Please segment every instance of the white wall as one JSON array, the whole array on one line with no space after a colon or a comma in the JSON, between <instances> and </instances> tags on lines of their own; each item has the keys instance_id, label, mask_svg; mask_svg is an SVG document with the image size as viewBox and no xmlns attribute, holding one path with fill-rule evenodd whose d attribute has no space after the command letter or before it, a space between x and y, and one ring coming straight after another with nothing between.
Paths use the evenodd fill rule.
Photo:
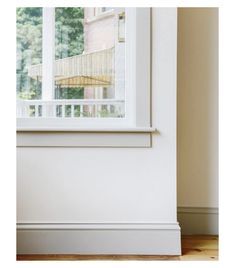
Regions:
<instances>
[{"instance_id":1,"label":"white wall","mask_svg":"<svg viewBox=\"0 0 235 268\"><path fill-rule=\"evenodd\" d=\"M133 248L140 247L136 252L162 254L180 254L180 233L177 226L176 205L176 42L177 38L176 31L176 9L153 9L153 53L152 57L153 65L152 118L154 126L158 128L158 133L153 134L152 141L152 148L17 148L17 198L18 222L24 224L31 224L40 223L41 228L48 223L61 224L81 223L85 224L90 223L100 224L119 223L136 224L134 230L139 229L138 224L147 224L140 233L140 240L125 241L131 243ZM18 252L38 252L37 242L31 232L26 232L22 229L19 233L18 242ZM165 229L167 236L158 233L158 227L162 224L168 224ZM122 241L119 247L115 252L119 252L126 246ZM43 232L40 237L47 239L48 233ZM151 241L149 235L153 237L151 231L158 235ZM86 252L93 252L91 243ZM115 239L121 240L117 237L112 241L112 247L115 247ZM124 239L128 239L127 235L122 235ZM75 244L81 242L76 238ZM30 242L26 242L31 235ZM145 237L148 241L144 244ZM87 246L85 242L82 248ZM45 245L41 248L45 251ZM100 245L105 242L101 240ZM59 244L55 242L56 248Z\"/></svg>"},{"instance_id":2,"label":"white wall","mask_svg":"<svg viewBox=\"0 0 235 268\"><path fill-rule=\"evenodd\" d=\"M153 46L157 47L157 38L162 37L161 47L154 50L153 57L154 71L153 78L153 124L158 130L160 134L153 134L152 148L42 148L17 148L18 180L18 220L22 222L26 221L39 222L117 222L121 221L132 222L159 221L172 222L176 221L176 194L175 190L176 178L176 53L176 46L172 48L165 47L174 43L176 37L174 32L164 36L164 31L170 31L174 22L174 16L171 22L157 26L153 23ZM172 16L170 8L169 11L163 12L162 18L164 22L164 16ZM172 72L167 71L170 64L172 68ZM159 13L159 24L161 22L161 13ZM154 21L158 19L154 17Z\"/></svg>"},{"instance_id":3,"label":"white wall","mask_svg":"<svg viewBox=\"0 0 235 268\"><path fill-rule=\"evenodd\" d=\"M218 12L217 8L178 8L178 85L177 89L178 93L177 114L178 126L177 156L178 166L178 206L185 207L218 207Z\"/></svg>"},{"instance_id":4,"label":"white wall","mask_svg":"<svg viewBox=\"0 0 235 268\"><path fill-rule=\"evenodd\" d=\"M153 149L139 148L126 149L110 148L99 149L71 148L17 148L18 221L23 223L42 222L114 222L167 222L176 221L175 166L175 95L174 86L165 76L169 62L174 64L174 56L163 53L165 41L169 44L173 41L166 35L164 40L153 54L153 121L158 129L160 134L153 136ZM217 22L217 9L179 9L178 14L178 97L178 142L177 166L178 172L178 206L197 208L192 220L189 216L192 211L179 217L182 226L185 222L191 224L185 227L192 231L192 223L203 222L201 226L195 225L195 231L210 233L212 225L214 234L216 217L207 217L208 210L204 211L198 208L213 208L218 206L218 136L217 132L218 124L217 115L218 111L217 80L218 71ZM156 30L157 12L154 8L153 15L154 29L153 42L155 48L159 37ZM163 25L159 25L163 32L167 32Z\"/></svg>"}]
</instances>

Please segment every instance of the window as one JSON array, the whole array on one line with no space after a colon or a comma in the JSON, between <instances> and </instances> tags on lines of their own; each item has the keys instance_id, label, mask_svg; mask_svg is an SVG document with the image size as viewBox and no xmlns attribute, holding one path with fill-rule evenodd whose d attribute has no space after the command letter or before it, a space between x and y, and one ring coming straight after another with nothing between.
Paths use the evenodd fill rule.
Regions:
<instances>
[{"instance_id":1,"label":"window","mask_svg":"<svg viewBox=\"0 0 235 268\"><path fill-rule=\"evenodd\" d=\"M28 69L31 66L41 66L42 62L42 8L18 8L17 11L17 60L16 68L17 88L17 116L22 117L26 115L29 117L33 117L38 113L41 117L41 105L37 106L37 113L36 113L34 105L28 105L26 110L26 106L20 105L27 100L36 100L41 99L42 89L42 82L39 77L35 77L35 79L32 79L29 74Z\"/></svg>"},{"instance_id":2,"label":"window","mask_svg":"<svg viewBox=\"0 0 235 268\"><path fill-rule=\"evenodd\" d=\"M114 9L111 7L102 7L101 10L102 8L102 12L104 12Z\"/></svg>"},{"instance_id":3,"label":"window","mask_svg":"<svg viewBox=\"0 0 235 268\"><path fill-rule=\"evenodd\" d=\"M113 11L115 11L113 10L117 8L109 7L97 7L95 8L94 9L94 16L98 16L97 17L104 15L102 14L108 12Z\"/></svg>"},{"instance_id":4,"label":"window","mask_svg":"<svg viewBox=\"0 0 235 268\"><path fill-rule=\"evenodd\" d=\"M78 129L84 127L150 127L150 91L149 87L150 65L149 55L150 51L150 19L149 8L84 8L74 7L61 8L17 8L17 125L20 130L35 129L44 129L71 128ZM105 15L96 20L91 18L98 12Z\"/></svg>"}]
</instances>

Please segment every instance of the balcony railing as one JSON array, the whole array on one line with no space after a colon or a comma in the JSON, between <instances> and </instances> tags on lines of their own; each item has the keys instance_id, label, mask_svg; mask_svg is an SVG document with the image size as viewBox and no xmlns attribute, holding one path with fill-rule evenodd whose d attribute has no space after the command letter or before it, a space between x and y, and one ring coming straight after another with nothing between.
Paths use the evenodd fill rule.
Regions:
<instances>
[{"instance_id":1,"label":"balcony railing","mask_svg":"<svg viewBox=\"0 0 235 268\"><path fill-rule=\"evenodd\" d=\"M17 118L35 118L46 117L71 118L94 117L123 117L125 109L124 100L104 99L84 99L52 100L47 101L43 100L23 100L19 99L17 102Z\"/></svg>"}]
</instances>

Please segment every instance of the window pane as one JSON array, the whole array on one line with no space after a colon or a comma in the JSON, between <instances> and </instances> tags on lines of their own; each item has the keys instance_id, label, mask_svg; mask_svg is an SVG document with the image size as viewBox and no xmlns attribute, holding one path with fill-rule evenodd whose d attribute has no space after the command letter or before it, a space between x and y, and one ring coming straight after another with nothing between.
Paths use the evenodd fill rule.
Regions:
<instances>
[{"instance_id":1,"label":"window pane","mask_svg":"<svg viewBox=\"0 0 235 268\"><path fill-rule=\"evenodd\" d=\"M118 117L125 117L125 8L76 8L69 7L67 8L55 8L54 12L44 12L47 8L21 8L17 9L17 73L18 117L36 117L77 118L83 117L87 118ZM42 51L50 51L45 47L42 48L42 27L44 30L50 28L48 21L44 16L52 16L54 23L50 23L55 31L54 41L50 45L47 41L47 45L55 48L50 67L54 65L54 79L51 78L51 84L47 87L46 83L50 83L47 79L42 79ZM48 60L44 52L44 74L46 70ZM101 11L97 16L97 9ZM51 87L52 83L54 83L54 88Z\"/></svg>"},{"instance_id":2,"label":"window pane","mask_svg":"<svg viewBox=\"0 0 235 268\"><path fill-rule=\"evenodd\" d=\"M124 117L125 85L124 81L125 65L125 45L119 41L118 33L119 21L119 14L124 12L124 9L104 8L110 11L108 15L101 18L95 16L98 8L56 8L55 15L56 19L55 48L55 99L73 99L72 110L67 116L76 117ZM76 108L80 109L78 114Z\"/></svg>"},{"instance_id":3,"label":"window pane","mask_svg":"<svg viewBox=\"0 0 235 268\"><path fill-rule=\"evenodd\" d=\"M55 57L56 61L55 68L55 99L84 99L84 87L79 85L75 76L71 76L72 68L72 64L76 65L76 62L80 59L75 56L81 55L84 50L84 29L83 25L84 13L84 8L55 8Z\"/></svg>"},{"instance_id":4,"label":"window pane","mask_svg":"<svg viewBox=\"0 0 235 268\"><path fill-rule=\"evenodd\" d=\"M17 113L18 117L35 117L37 111L39 111L39 107L36 105L37 101L33 101L41 99L41 94L42 86L40 77L33 77L29 74L29 70L30 66L41 66L42 60L42 8L17 8L16 12L17 22L17 54L16 61L17 99ZM23 104L27 101L27 105Z\"/></svg>"}]
</instances>

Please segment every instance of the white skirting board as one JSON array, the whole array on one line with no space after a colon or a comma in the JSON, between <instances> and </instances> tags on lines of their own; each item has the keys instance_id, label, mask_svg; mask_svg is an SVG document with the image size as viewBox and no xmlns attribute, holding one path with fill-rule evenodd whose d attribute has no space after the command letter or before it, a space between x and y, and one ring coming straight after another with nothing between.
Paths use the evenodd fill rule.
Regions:
<instances>
[{"instance_id":1,"label":"white skirting board","mask_svg":"<svg viewBox=\"0 0 235 268\"><path fill-rule=\"evenodd\" d=\"M18 224L17 229L17 254L132 254L155 255L181 255L181 249L180 228L178 223L162 224L154 224L149 224Z\"/></svg>"},{"instance_id":2,"label":"white skirting board","mask_svg":"<svg viewBox=\"0 0 235 268\"><path fill-rule=\"evenodd\" d=\"M218 235L219 233L219 213L218 208L200 207L178 207L178 217L177 217L181 227L181 233L184 235L198 234L205 235Z\"/></svg>"}]
</instances>

